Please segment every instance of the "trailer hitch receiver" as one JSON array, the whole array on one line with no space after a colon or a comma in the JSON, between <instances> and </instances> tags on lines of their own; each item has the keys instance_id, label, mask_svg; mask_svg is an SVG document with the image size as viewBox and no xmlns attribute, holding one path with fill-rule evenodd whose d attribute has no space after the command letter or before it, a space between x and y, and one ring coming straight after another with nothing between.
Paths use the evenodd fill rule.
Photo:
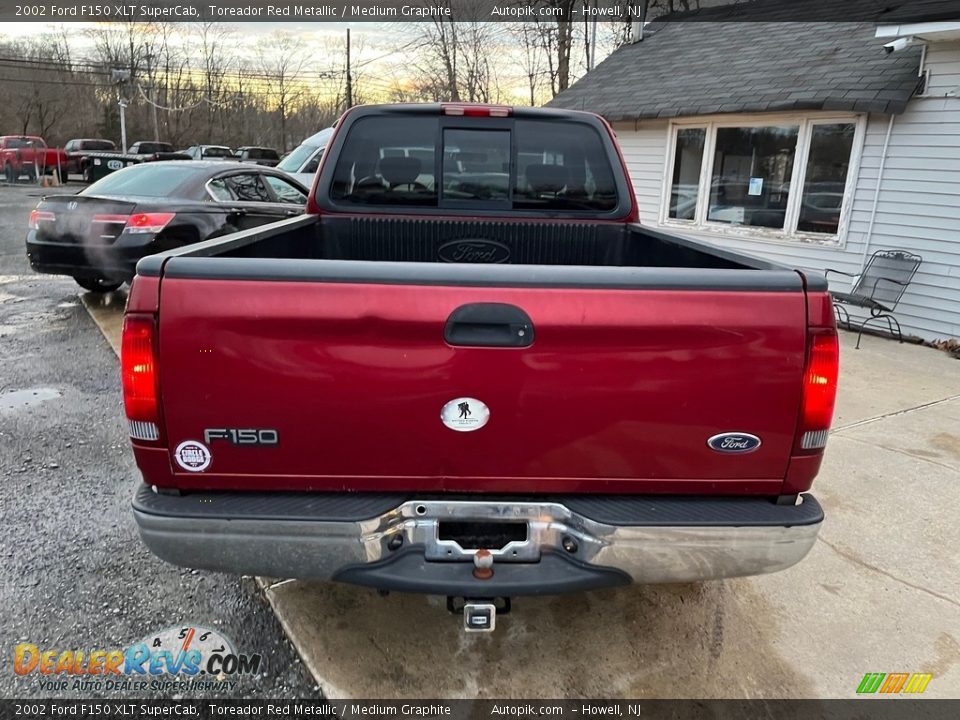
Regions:
<instances>
[{"instance_id":1,"label":"trailer hitch receiver","mask_svg":"<svg viewBox=\"0 0 960 720\"><path fill-rule=\"evenodd\" d=\"M467 602L463 608L463 626L465 632L494 632L496 623L496 614L497 610L496 605L491 602Z\"/></svg>"}]
</instances>

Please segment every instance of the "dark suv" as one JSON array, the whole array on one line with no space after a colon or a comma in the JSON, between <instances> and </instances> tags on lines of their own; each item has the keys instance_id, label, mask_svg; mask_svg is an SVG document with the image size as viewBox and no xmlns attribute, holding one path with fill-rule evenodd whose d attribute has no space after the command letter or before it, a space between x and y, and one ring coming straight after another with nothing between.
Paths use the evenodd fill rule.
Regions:
<instances>
[{"instance_id":1,"label":"dark suv","mask_svg":"<svg viewBox=\"0 0 960 720\"><path fill-rule=\"evenodd\" d=\"M280 160L279 154L273 148L246 146L235 149L235 158L241 162L247 162L270 167L276 166Z\"/></svg>"}]
</instances>

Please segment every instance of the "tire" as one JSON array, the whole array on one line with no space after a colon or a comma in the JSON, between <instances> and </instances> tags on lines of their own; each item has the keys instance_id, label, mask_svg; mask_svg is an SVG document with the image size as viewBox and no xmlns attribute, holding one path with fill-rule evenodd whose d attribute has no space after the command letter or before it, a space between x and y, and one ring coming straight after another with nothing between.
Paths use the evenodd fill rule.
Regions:
<instances>
[{"instance_id":1,"label":"tire","mask_svg":"<svg viewBox=\"0 0 960 720\"><path fill-rule=\"evenodd\" d=\"M33 168L28 168L26 172L28 179L28 183L35 183L37 180L37 171Z\"/></svg>"},{"instance_id":2,"label":"tire","mask_svg":"<svg viewBox=\"0 0 960 720\"><path fill-rule=\"evenodd\" d=\"M4 173L6 181L11 184L15 183L17 179L17 175L15 173L11 164L7 163L4 168Z\"/></svg>"},{"instance_id":3,"label":"tire","mask_svg":"<svg viewBox=\"0 0 960 720\"><path fill-rule=\"evenodd\" d=\"M121 281L115 281L102 278L80 277L74 277L76 283L86 290L95 293L106 293L111 292L119 288L124 283Z\"/></svg>"},{"instance_id":4,"label":"tire","mask_svg":"<svg viewBox=\"0 0 960 720\"><path fill-rule=\"evenodd\" d=\"M89 165L83 169L82 176L84 182L89 184L93 182L92 169Z\"/></svg>"}]
</instances>

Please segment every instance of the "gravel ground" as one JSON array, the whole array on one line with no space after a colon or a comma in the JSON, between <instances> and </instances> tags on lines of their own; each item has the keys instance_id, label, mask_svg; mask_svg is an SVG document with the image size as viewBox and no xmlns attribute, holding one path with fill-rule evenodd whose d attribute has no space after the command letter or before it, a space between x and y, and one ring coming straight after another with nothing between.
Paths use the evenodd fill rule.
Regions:
<instances>
[{"instance_id":1,"label":"gravel ground","mask_svg":"<svg viewBox=\"0 0 960 720\"><path fill-rule=\"evenodd\" d=\"M0 186L0 507L4 529L0 539L0 635L5 661L0 669L0 698L170 696L170 692L96 692L68 689L57 693L40 688L37 673L21 677L14 674L11 663L16 643L34 643L42 649L75 650L123 648L166 627L193 624L215 628L233 640L240 653L261 653L267 663L263 677L243 679L232 692L186 693L187 697L319 697L318 692L269 608L248 583L232 576L175 568L155 558L141 545L128 505L140 477L131 455L123 422L117 360L79 301L77 285L69 278L32 274L24 254L23 242L28 215L40 194L37 188Z\"/></svg>"}]
</instances>

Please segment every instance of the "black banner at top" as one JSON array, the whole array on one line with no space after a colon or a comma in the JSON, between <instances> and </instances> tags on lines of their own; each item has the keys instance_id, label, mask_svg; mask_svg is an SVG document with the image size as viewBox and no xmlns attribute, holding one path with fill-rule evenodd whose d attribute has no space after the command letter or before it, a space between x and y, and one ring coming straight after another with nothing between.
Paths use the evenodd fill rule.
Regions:
<instances>
[{"instance_id":1,"label":"black banner at top","mask_svg":"<svg viewBox=\"0 0 960 720\"><path fill-rule=\"evenodd\" d=\"M192 21L255 22L459 22L579 22L595 20L599 22L849 22L906 23L960 19L960 0L765 0L121 0L0 0L0 22L188 22Z\"/></svg>"}]
</instances>

